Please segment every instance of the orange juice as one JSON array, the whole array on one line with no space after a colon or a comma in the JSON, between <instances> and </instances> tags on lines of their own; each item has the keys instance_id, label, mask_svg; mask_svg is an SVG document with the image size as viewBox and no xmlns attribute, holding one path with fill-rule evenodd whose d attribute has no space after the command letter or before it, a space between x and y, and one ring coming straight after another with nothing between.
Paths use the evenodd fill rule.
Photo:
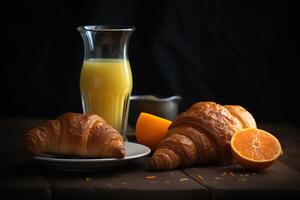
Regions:
<instances>
[{"instance_id":1,"label":"orange juice","mask_svg":"<svg viewBox=\"0 0 300 200\"><path fill-rule=\"evenodd\" d=\"M81 94L83 105L84 113L94 113L100 115L108 123L118 131L122 132L124 127L126 127L127 119L127 115L129 104L129 99L132 89L132 77L131 72L130 65L128 61L123 59L90 59L84 61L81 73L80 82L80 86Z\"/></svg>"}]
</instances>

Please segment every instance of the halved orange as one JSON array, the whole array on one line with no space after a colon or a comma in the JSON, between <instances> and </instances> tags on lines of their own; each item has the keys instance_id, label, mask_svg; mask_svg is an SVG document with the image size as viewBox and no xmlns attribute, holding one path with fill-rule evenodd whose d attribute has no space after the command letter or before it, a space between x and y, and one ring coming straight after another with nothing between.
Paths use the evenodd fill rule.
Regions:
<instances>
[{"instance_id":1,"label":"halved orange","mask_svg":"<svg viewBox=\"0 0 300 200\"><path fill-rule=\"evenodd\" d=\"M261 170L271 166L279 157L282 153L281 145L276 137L266 131L260 129L254 128L246 128L236 132L233 136L231 140L231 144L233 155L236 161L240 164L246 168L253 170Z\"/></svg>"}]
</instances>

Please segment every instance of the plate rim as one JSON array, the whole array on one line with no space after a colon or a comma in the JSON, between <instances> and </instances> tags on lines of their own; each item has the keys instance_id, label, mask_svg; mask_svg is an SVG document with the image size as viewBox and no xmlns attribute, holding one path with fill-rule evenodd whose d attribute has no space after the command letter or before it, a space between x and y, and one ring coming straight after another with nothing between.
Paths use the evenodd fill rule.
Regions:
<instances>
[{"instance_id":1,"label":"plate rim","mask_svg":"<svg viewBox=\"0 0 300 200\"><path fill-rule=\"evenodd\" d=\"M47 157L42 155L34 156L33 159L37 161L53 162L68 163L86 163L105 162L119 162L126 161L138 158L143 157L151 153L151 149L148 147L144 145L137 143L133 142L129 142L125 141L125 146L126 144L135 145L145 148L145 152L144 153L128 156L123 157L125 158L65 158L51 157ZM52 155L50 154L49 154L47 155Z\"/></svg>"}]
</instances>

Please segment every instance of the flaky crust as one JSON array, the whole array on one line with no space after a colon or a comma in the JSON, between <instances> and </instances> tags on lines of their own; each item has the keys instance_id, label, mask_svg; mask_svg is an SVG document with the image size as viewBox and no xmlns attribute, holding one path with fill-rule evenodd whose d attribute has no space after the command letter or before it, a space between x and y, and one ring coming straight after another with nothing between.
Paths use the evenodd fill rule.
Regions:
<instances>
[{"instance_id":1,"label":"flaky crust","mask_svg":"<svg viewBox=\"0 0 300 200\"><path fill-rule=\"evenodd\" d=\"M150 159L150 167L156 170L173 169L179 166L187 166L196 163L209 163L214 162L229 163L232 161L232 157L230 143L231 138L234 132L242 128L251 127L256 127L255 121L250 113L241 107L239 106L229 106L227 108L214 102L198 102L182 113L177 116L170 126L166 137L158 146L154 154Z\"/></svg>"},{"instance_id":2,"label":"flaky crust","mask_svg":"<svg viewBox=\"0 0 300 200\"><path fill-rule=\"evenodd\" d=\"M256 128L256 124L255 120L251 114L246 109L241 106L237 105L225 105L224 107L228 110L235 119L236 122L240 129L244 127L249 127Z\"/></svg>"},{"instance_id":3,"label":"flaky crust","mask_svg":"<svg viewBox=\"0 0 300 200\"><path fill-rule=\"evenodd\" d=\"M25 152L30 155L34 156L43 153L48 153L66 155L71 155L89 157L114 157L121 158L125 156L124 142L122 137L118 132L105 122L102 118L97 115L87 115L68 112L60 116L55 120L50 120L41 126L29 130L25 135L24 144Z\"/></svg>"}]
</instances>

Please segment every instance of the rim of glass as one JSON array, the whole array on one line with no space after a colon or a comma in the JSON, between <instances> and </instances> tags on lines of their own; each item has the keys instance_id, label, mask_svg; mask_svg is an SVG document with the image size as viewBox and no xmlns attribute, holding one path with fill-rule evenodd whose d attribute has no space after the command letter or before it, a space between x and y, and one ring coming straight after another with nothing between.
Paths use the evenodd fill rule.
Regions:
<instances>
[{"instance_id":1,"label":"rim of glass","mask_svg":"<svg viewBox=\"0 0 300 200\"><path fill-rule=\"evenodd\" d=\"M83 25L85 26L81 26L77 27L77 30L80 31L96 31L94 32L99 31L134 31L135 29L136 28L132 26L118 25Z\"/></svg>"}]
</instances>

